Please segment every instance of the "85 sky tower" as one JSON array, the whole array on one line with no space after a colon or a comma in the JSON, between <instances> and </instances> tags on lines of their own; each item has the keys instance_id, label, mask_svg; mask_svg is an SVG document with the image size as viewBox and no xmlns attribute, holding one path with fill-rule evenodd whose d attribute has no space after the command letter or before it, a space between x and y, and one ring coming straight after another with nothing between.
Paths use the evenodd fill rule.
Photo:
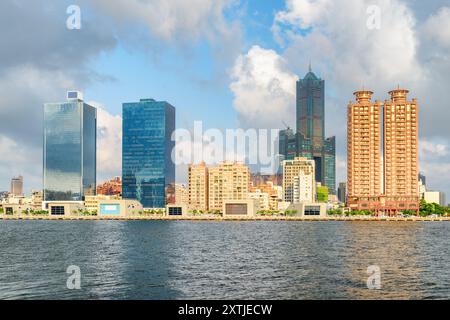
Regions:
<instances>
[{"instance_id":1,"label":"85 sky tower","mask_svg":"<svg viewBox=\"0 0 450 320\"><path fill-rule=\"evenodd\" d=\"M315 160L316 172L316 181L328 187L330 194L336 194L336 179L335 156L336 150L335 137L325 138L325 81L317 77L312 71L310 66L308 74L297 82L296 95L296 131L289 129L280 132L280 154L287 160L291 160L299 156Z\"/></svg>"}]
</instances>

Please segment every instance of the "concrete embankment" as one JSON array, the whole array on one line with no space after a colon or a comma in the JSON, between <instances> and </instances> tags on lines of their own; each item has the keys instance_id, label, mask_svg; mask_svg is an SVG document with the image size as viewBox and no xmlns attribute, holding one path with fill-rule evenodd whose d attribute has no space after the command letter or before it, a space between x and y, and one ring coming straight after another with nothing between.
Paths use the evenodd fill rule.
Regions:
<instances>
[{"instance_id":1,"label":"concrete embankment","mask_svg":"<svg viewBox=\"0 0 450 320\"><path fill-rule=\"evenodd\" d=\"M407 218L395 217L321 217L299 217L293 216L289 217L283 216L267 216L245 217L233 217L211 216L171 216L171 217L159 215L147 216L123 216L119 217L81 216L41 216L19 215L15 216L9 215L0 215L0 220L14 220L33 221L37 220L58 221L219 221L217 222L224 221L338 221L361 222L378 222L382 221L387 222L428 222L450 221L450 217L440 217L436 218L422 217L411 217Z\"/></svg>"}]
</instances>

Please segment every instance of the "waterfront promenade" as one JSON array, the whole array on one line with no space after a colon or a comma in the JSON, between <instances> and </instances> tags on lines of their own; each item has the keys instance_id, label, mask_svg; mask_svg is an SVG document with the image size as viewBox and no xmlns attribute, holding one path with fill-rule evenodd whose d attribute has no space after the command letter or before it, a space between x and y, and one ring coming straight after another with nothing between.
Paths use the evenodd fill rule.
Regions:
<instances>
[{"instance_id":1,"label":"waterfront promenade","mask_svg":"<svg viewBox=\"0 0 450 320\"><path fill-rule=\"evenodd\" d=\"M236 217L224 217L217 215L185 216L146 215L128 216L58 216L38 215L34 216L30 215L0 215L0 220L37 220L60 221L99 221L103 220L120 221L219 221L305 221L335 221L366 222L378 222L382 221L387 222L437 222L450 221L450 217L438 217L434 218L428 217L410 217L406 218L400 217L384 217L346 216L340 217L336 216L320 217L290 216L264 216L244 217L240 216Z\"/></svg>"}]
</instances>

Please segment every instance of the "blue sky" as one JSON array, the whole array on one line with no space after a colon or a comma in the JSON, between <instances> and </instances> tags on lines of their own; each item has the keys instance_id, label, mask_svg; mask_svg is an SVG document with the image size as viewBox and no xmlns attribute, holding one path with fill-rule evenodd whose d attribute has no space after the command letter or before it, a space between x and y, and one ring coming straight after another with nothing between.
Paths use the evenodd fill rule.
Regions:
<instances>
[{"instance_id":1,"label":"blue sky","mask_svg":"<svg viewBox=\"0 0 450 320\"><path fill-rule=\"evenodd\" d=\"M190 127L195 120L203 120L206 127L219 128L233 128L238 126L236 115L233 105L233 96L228 88L229 82L227 75L230 64L224 64L216 60L210 44L205 40L195 41L184 51L171 44L164 44L157 53L140 50L140 47L134 47L128 43L123 43L119 40L118 46L112 51L103 53L90 63L90 67L100 74L111 77L110 81L99 82L84 88L86 98L100 103L113 114L121 114L121 102L132 101L145 97L149 97L159 100L165 100L177 107L177 123L179 127ZM244 51L255 44L277 50L279 46L274 39L271 29L275 13L284 7L284 0L266 1L249 0L238 4L225 12L224 16L231 20L239 16L244 36L242 47Z\"/></svg>"}]
</instances>

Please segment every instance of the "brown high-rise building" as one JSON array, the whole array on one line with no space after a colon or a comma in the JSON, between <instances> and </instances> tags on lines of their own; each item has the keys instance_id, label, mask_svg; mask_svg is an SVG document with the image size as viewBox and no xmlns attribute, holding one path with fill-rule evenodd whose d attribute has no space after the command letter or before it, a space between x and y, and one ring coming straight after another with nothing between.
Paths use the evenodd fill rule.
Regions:
<instances>
[{"instance_id":1,"label":"brown high-rise building","mask_svg":"<svg viewBox=\"0 0 450 320\"><path fill-rule=\"evenodd\" d=\"M419 195L417 178L419 174L418 163L418 107L417 100L408 101L407 98L408 91L399 88L390 92L391 100L385 102L384 107L384 184L385 208L388 213L394 213L406 210L419 210Z\"/></svg>"},{"instance_id":2,"label":"brown high-rise building","mask_svg":"<svg viewBox=\"0 0 450 320\"><path fill-rule=\"evenodd\" d=\"M417 181L418 171L418 109L417 100L407 101L408 90L397 89L390 92L391 100L384 103L384 107L377 101L371 102L372 91L359 91L355 93L357 103L350 103L348 107L348 204L351 209L358 210L368 210L393 214L408 210L418 211L419 207L418 185ZM381 133L384 127L383 138L382 140Z\"/></svg>"},{"instance_id":3,"label":"brown high-rise building","mask_svg":"<svg viewBox=\"0 0 450 320\"><path fill-rule=\"evenodd\" d=\"M380 206L380 197L382 193L381 180L381 103L377 101L371 102L372 91L358 91L353 94L356 96L356 103L350 103L348 106L348 178L347 186L348 190L348 204L352 209L361 210L374 210Z\"/></svg>"}]
</instances>

